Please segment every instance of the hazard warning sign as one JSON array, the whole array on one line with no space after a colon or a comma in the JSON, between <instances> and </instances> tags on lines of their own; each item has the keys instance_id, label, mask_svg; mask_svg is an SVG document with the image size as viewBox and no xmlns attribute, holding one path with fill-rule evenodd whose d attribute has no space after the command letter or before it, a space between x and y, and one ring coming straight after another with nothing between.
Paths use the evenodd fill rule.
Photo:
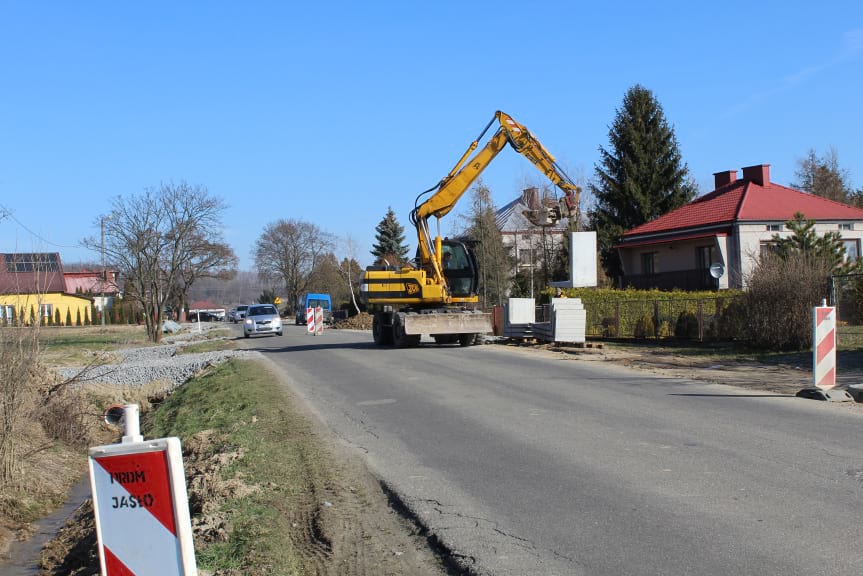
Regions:
<instances>
[{"instance_id":1,"label":"hazard warning sign","mask_svg":"<svg viewBox=\"0 0 863 576\"><path fill-rule=\"evenodd\" d=\"M188 507L179 440L174 438L128 443L90 449L90 471L102 571L106 576L157 574L167 576L196 574Z\"/></svg>"}]
</instances>

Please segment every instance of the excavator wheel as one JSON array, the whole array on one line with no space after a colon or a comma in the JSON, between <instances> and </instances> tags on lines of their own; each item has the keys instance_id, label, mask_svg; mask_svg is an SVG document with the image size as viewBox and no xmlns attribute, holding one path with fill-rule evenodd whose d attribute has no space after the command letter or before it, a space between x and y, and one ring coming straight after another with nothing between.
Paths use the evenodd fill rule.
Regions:
<instances>
[{"instance_id":1,"label":"excavator wheel","mask_svg":"<svg viewBox=\"0 0 863 576\"><path fill-rule=\"evenodd\" d=\"M408 335L405 333L404 324L399 316L394 316L392 332L393 336L393 344L399 348L416 347L420 345L421 335Z\"/></svg>"},{"instance_id":2,"label":"excavator wheel","mask_svg":"<svg viewBox=\"0 0 863 576\"><path fill-rule=\"evenodd\" d=\"M460 334L458 339L460 346L465 347L473 345L475 343L476 335L475 333L467 333L465 334Z\"/></svg>"},{"instance_id":3,"label":"excavator wheel","mask_svg":"<svg viewBox=\"0 0 863 576\"><path fill-rule=\"evenodd\" d=\"M437 344L454 344L459 342L459 338L457 334L436 334L432 336Z\"/></svg>"},{"instance_id":4,"label":"excavator wheel","mask_svg":"<svg viewBox=\"0 0 863 576\"><path fill-rule=\"evenodd\" d=\"M393 342L393 331L391 327L385 324L381 315L376 313L373 318L372 333L375 344L381 346L391 345Z\"/></svg>"}]
</instances>

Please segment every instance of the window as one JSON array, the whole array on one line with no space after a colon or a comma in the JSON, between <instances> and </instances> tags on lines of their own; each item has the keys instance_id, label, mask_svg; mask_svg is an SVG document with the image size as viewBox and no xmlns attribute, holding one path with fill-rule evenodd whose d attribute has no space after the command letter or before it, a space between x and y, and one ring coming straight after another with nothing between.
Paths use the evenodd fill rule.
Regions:
<instances>
[{"instance_id":1,"label":"window","mask_svg":"<svg viewBox=\"0 0 863 576\"><path fill-rule=\"evenodd\" d=\"M766 226L766 230L768 231L775 232L781 232L783 229L783 224L767 224Z\"/></svg>"},{"instance_id":2,"label":"window","mask_svg":"<svg viewBox=\"0 0 863 576\"><path fill-rule=\"evenodd\" d=\"M760 244L759 256L763 258L767 255L775 252L777 248L776 243L769 241L761 241Z\"/></svg>"},{"instance_id":3,"label":"window","mask_svg":"<svg viewBox=\"0 0 863 576\"><path fill-rule=\"evenodd\" d=\"M657 253L653 252L641 254L641 271L643 275L652 275L656 273L656 259Z\"/></svg>"},{"instance_id":4,"label":"window","mask_svg":"<svg viewBox=\"0 0 863 576\"><path fill-rule=\"evenodd\" d=\"M842 241L845 251L845 261L850 262L854 262L858 260L860 256L859 239L846 239Z\"/></svg>"},{"instance_id":5,"label":"window","mask_svg":"<svg viewBox=\"0 0 863 576\"><path fill-rule=\"evenodd\" d=\"M704 246L696 247L696 269L701 270L709 269L713 260L713 254L714 246Z\"/></svg>"},{"instance_id":6,"label":"window","mask_svg":"<svg viewBox=\"0 0 863 576\"><path fill-rule=\"evenodd\" d=\"M40 313L42 318L52 318L54 314L54 304L40 304Z\"/></svg>"},{"instance_id":7,"label":"window","mask_svg":"<svg viewBox=\"0 0 863 576\"><path fill-rule=\"evenodd\" d=\"M16 319L14 305L0 305L0 320L7 322L14 322Z\"/></svg>"},{"instance_id":8,"label":"window","mask_svg":"<svg viewBox=\"0 0 863 576\"><path fill-rule=\"evenodd\" d=\"M854 230L854 224L852 223L840 223L838 226L839 230Z\"/></svg>"}]
</instances>

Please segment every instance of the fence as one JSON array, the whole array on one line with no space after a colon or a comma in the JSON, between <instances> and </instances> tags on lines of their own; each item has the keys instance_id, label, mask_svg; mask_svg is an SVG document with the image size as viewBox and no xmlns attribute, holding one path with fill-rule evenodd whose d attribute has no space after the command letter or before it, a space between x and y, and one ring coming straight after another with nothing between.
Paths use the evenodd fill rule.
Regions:
<instances>
[{"instance_id":1,"label":"fence","mask_svg":"<svg viewBox=\"0 0 863 576\"><path fill-rule=\"evenodd\" d=\"M837 307L837 344L846 347L858 347L863 346L863 297L863 274L831 275L830 290L830 303Z\"/></svg>"},{"instance_id":2,"label":"fence","mask_svg":"<svg viewBox=\"0 0 863 576\"><path fill-rule=\"evenodd\" d=\"M587 317L586 335L593 338L650 339L660 339L671 338L701 341L728 339L735 333L731 324L741 319L730 310L738 296L709 298L602 301L585 302ZM537 307L537 321L541 321L548 315L548 305Z\"/></svg>"}]
</instances>

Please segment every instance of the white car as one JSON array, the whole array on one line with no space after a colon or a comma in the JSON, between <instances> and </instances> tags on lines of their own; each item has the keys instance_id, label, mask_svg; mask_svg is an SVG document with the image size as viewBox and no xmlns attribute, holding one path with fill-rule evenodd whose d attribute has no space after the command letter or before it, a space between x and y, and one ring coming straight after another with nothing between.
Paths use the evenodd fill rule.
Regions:
<instances>
[{"instance_id":1,"label":"white car","mask_svg":"<svg viewBox=\"0 0 863 576\"><path fill-rule=\"evenodd\" d=\"M283 334L282 320L275 306L271 304L249 305L243 323L243 327L244 337L248 338L253 335L266 334L275 334L279 336Z\"/></svg>"}]
</instances>

